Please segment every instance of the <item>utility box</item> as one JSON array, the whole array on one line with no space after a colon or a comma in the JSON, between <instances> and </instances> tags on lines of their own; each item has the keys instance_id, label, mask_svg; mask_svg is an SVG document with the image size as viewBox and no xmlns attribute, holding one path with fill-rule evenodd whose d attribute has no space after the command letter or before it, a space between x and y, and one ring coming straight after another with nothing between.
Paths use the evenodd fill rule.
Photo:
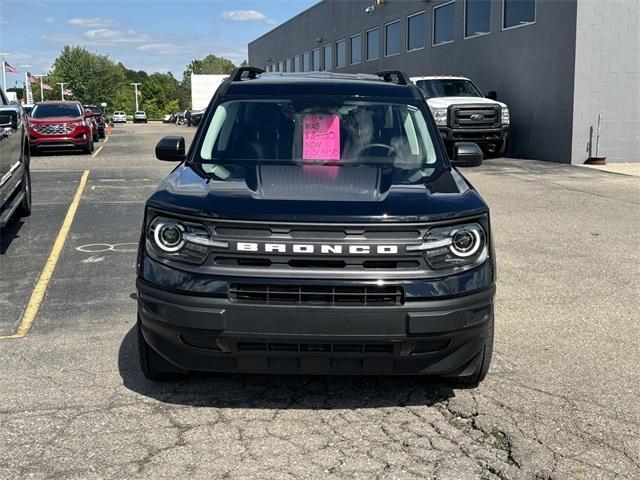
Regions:
<instances>
[{"instance_id":1,"label":"utility box","mask_svg":"<svg viewBox=\"0 0 640 480\"><path fill-rule=\"evenodd\" d=\"M191 77L191 90L192 110L201 110L206 109L217 89L228 75L199 75L193 74Z\"/></svg>"}]
</instances>

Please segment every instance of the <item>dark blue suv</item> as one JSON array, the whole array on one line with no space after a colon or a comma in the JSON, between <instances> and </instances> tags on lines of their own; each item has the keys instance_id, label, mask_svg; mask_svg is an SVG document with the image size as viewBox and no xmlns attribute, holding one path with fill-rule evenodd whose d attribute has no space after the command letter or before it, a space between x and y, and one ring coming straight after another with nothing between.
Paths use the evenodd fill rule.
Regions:
<instances>
[{"instance_id":1,"label":"dark blue suv","mask_svg":"<svg viewBox=\"0 0 640 480\"><path fill-rule=\"evenodd\" d=\"M483 156L476 144L458 143L450 161L422 94L403 72L385 71L375 75L351 75L327 73L271 74L248 66L237 70L217 89L187 154L183 137L164 137L156 147L157 158L180 163L147 201L138 259L138 330L140 363L146 377L157 380L172 379L190 371L302 374L353 374L440 375L474 386L486 375L492 356L494 323L495 263L488 206L455 167L481 165Z\"/></svg>"}]
</instances>

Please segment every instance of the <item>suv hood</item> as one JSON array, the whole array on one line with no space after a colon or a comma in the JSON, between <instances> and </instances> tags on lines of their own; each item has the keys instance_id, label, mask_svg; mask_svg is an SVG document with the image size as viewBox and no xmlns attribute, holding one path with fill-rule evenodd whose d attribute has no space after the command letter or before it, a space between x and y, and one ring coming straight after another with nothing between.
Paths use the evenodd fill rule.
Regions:
<instances>
[{"instance_id":1,"label":"suv hood","mask_svg":"<svg viewBox=\"0 0 640 480\"><path fill-rule=\"evenodd\" d=\"M455 96L453 97L436 97L428 99L427 102L430 108L446 108L452 105L460 104L464 104L497 105L503 108L507 108L506 104L482 97L465 97Z\"/></svg>"},{"instance_id":2,"label":"suv hood","mask_svg":"<svg viewBox=\"0 0 640 480\"><path fill-rule=\"evenodd\" d=\"M308 172L302 174L304 168L271 166L265 170L265 166L240 167L248 175L233 175L226 180L208 179L189 165L182 164L169 175L147 201L147 205L166 211L201 217L246 220L308 222L320 221L331 222L424 222L480 214L488 211L486 204L456 169L446 169L436 178L427 183L393 184L380 178L379 169L374 167L340 167L354 172L321 181Z\"/></svg>"},{"instance_id":3,"label":"suv hood","mask_svg":"<svg viewBox=\"0 0 640 480\"><path fill-rule=\"evenodd\" d=\"M34 124L43 123L49 124L64 123L72 123L82 121L84 117L78 116L80 117L53 117L39 118L29 117L29 121Z\"/></svg>"}]
</instances>

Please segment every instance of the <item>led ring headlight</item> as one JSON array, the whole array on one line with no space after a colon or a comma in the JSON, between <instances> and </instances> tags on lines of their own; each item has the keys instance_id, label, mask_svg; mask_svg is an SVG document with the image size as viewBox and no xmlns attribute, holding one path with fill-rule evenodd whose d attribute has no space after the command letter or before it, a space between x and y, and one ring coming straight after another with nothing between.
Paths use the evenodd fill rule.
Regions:
<instances>
[{"instance_id":1,"label":"led ring headlight","mask_svg":"<svg viewBox=\"0 0 640 480\"><path fill-rule=\"evenodd\" d=\"M177 223L166 223L162 222L157 224L153 233L155 242L158 247L164 251L171 253L179 250L185 245L184 233L185 231L183 226Z\"/></svg>"},{"instance_id":2,"label":"led ring headlight","mask_svg":"<svg viewBox=\"0 0 640 480\"><path fill-rule=\"evenodd\" d=\"M464 258L473 256L477 253L482 243L478 230L474 229L466 229L456 232L452 237L452 241L450 247L450 251L457 256Z\"/></svg>"}]
</instances>

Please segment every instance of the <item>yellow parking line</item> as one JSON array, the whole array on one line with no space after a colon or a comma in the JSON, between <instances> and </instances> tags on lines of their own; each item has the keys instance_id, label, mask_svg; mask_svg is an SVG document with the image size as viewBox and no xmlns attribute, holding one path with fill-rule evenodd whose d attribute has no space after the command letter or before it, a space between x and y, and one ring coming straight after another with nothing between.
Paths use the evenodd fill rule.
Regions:
<instances>
[{"instance_id":1,"label":"yellow parking line","mask_svg":"<svg viewBox=\"0 0 640 480\"><path fill-rule=\"evenodd\" d=\"M92 154L91 158L95 158L101 151L102 150L109 139L108 135L103 142L103 144Z\"/></svg>"},{"instance_id":2,"label":"yellow parking line","mask_svg":"<svg viewBox=\"0 0 640 480\"><path fill-rule=\"evenodd\" d=\"M45 295L49 283L52 277L61 254L76 213L84 190L85 189L90 171L85 169L74 197L70 205L60 230L57 236L44 268L35 286L16 332L12 335L4 336L0 336L0 339L17 339L25 337L29 332L35 319Z\"/></svg>"}]
</instances>

